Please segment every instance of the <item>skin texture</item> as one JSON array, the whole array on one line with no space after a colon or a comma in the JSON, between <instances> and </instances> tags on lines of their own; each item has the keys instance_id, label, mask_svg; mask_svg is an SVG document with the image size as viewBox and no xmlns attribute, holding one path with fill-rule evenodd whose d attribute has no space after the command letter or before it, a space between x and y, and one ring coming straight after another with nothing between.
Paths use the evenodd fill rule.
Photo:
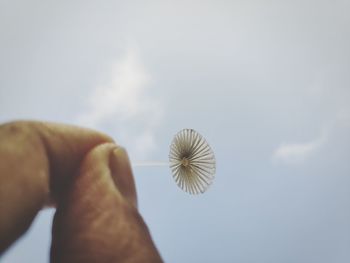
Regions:
<instances>
[{"instance_id":1,"label":"skin texture","mask_svg":"<svg viewBox=\"0 0 350 263\"><path fill-rule=\"evenodd\" d=\"M115 143L110 137L97 132L77 127L51 123L22 121L5 124L0 126L0 254L6 250L9 246L27 230L36 215L44 206L49 204L56 207L52 231L51 262L162 262L158 252L151 238L149 231L137 209L137 202L136 191L129 160L126 151Z\"/></svg>"}]
</instances>

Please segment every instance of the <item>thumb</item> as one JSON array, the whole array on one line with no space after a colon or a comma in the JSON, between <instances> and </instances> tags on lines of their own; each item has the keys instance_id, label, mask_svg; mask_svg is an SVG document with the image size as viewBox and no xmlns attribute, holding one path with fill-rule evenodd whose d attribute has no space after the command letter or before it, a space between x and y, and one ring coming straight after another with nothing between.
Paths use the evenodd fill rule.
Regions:
<instances>
[{"instance_id":1,"label":"thumb","mask_svg":"<svg viewBox=\"0 0 350 263\"><path fill-rule=\"evenodd\" d=\"M95 147L87 154L83 161L78 174L64 196L57 203L57 209L54 219L52 233L51 262L162 262L154 245L147 228L136 208L136 193L130 166L126 152L112 143L106 143Z\"/></svg>"}]
</instances>

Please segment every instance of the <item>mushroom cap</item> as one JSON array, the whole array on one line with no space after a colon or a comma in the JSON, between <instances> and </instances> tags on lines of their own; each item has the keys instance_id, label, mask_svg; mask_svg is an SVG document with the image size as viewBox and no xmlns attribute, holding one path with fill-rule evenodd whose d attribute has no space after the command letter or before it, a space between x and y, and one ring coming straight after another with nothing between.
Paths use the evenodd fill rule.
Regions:
<instances>
[{"instance_id":1,"label":"mushroom cap","mask_svg":"<svg viewBox=\"0 0 350 263\"><path fill-rule=\"evenodd\" d=\"M176 134L170 146L169 161L173 177L179 187L190 194L198 194L206 191L214 179L216 170L216 165L215 156L211 148L205 139L199 133L192 129L183 129Z\"/></svg>"}]
</instances>

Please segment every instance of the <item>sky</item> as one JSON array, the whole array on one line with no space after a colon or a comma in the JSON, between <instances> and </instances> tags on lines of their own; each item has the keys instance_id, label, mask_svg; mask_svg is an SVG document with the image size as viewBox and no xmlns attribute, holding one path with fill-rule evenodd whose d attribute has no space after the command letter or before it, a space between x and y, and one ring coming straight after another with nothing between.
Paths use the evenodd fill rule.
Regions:
<instances>
[{"instance_id":1,"label":"sky","mask_svg":"<svg viewBox=\"0 0 350 263\"><path fill-rule=\"evenodd\" d=\"M205 137L215 152L217 164L216 178L206 193L197 196L189 195L176 186L168 167L135 167L134 171L141 213L165 262L316 263L350 263L350 30L349 1L345 0L217 1L46 1L0 0L0 123L20 119L37 119L86 126L107 133L127 149L132 161L167 161L170 142L175 134L183 128L193 128ZM0 262L48 262L51 222L54 210L42 210L28 232L1 258Z\"/></svg>"}]
</instances>

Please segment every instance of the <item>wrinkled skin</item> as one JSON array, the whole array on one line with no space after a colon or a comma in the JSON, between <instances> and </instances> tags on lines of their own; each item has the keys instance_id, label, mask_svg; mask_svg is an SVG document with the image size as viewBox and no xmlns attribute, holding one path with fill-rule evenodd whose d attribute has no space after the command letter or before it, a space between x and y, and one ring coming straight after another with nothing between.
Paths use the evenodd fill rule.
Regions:
<instances>
[{"instance_id":1,"label":"wrinkled skin","mask_svg":"<svg viewBox=\"0 0 350 263\"><path fill-rule=\"evenodd\" d=\"M137 200L135 186L129 161L126 151L115 143L110 137L97 132L77 127L50 123L22 121L4 124L0 126L0 253L2 253L27 230L37 213L46 205L51 205L56 207L52 231L51 262L162 262L160 255L155 247L147 227L137 209Z\"/></svg>"}]
</instances>

